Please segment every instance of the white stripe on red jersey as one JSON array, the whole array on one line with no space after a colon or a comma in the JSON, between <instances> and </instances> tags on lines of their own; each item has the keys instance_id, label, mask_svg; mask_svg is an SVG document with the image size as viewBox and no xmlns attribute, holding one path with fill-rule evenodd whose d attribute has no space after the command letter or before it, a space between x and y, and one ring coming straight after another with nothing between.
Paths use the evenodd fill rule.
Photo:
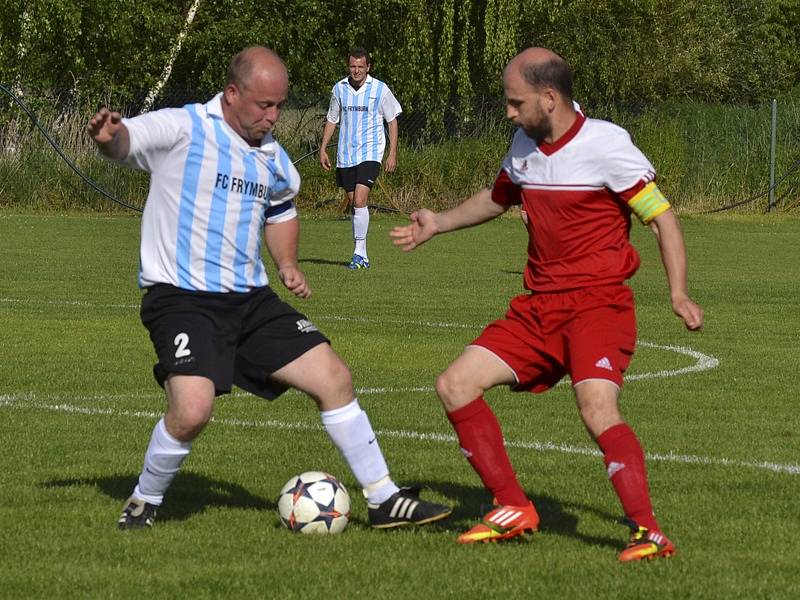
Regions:
<instances>
[{"instance_id":1,"label":"white stripe on red jersey","mask_svg":"<svg viewBox=\"0 0 800 600\"><path fill-rule=\"evenodd\" d=\"M625 130L608 122L588 118L577 112L575 124L554 144L538 144L521 130L517 131L492 190L492 200L504 206L521 204L528 214L529 245L525 282L526 288L538 292L553 292L623 282L634 274L640 263L638 254L629 241L631 211L626 202L655 177L654 168L640 150L636 148Z\"/></svg>"}]
</instances>

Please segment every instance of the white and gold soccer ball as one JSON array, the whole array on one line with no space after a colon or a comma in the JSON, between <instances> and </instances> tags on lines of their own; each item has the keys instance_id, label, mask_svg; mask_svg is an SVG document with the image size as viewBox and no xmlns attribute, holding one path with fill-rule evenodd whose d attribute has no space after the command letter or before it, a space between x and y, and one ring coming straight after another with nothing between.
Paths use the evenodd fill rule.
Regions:
<instances>
[{"instance_id":1,"label":"white and gold soccer ball","mask_svg":"<svg viewBox=\"0 0 800 600\"><path fill-rule=\"evenodd\" d=\"M287 528L294 532L304 533L333 534L342 532L348 523L350 512L350 497L344 485L330 474L317 471L309 471L293 477L283 486L278 499L278 510L281 521Z\"/></svg>"}]
</instances>

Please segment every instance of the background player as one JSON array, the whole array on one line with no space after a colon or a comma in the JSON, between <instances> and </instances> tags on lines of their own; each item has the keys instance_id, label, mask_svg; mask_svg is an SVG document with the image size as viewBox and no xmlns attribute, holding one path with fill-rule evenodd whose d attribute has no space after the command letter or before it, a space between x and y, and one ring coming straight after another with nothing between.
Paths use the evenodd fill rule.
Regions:
<instances>
[{"instance_id":1,"label":"background player","mask_svg":"<svg viewBox=\"0 0 800 600\"><path fill-rule=\"evenodd\" d=\"M154 428L138 482L117 523L121 529L152 527L156 510L199 433L209 421L216 396L229 392L233 383L254 394L271 400L291 386L312 396L319 408L323 425L366 493L370 525L384 527L438 520L448 515L450 508L418 499L418 490L399 488L392 480L368 418L355 399L350 372L311 321L278 298L270 288L261 256L261 230L283 286L302 299L312 292L297 263L298 221L294 199L300 187L300 177L286 153L270 134L280 115L288 94L288 74L278 55L263 47L250 47L237 54L229 65L225 90L207 103L160 110L129 119L101 108L86 127L103 155L152 174L142 224L139 285L146 289L140 313L159 357L153 373L167 393L167 412Z\"/></svg>"},{"instance_id":2,"label":"background player","mask_svg":"<svg viewBox=\"0 0 800 600\"><path fill-rule=\"evenodd\" d=\"M438 234L477 224L497 217L514 204L526 209L529 237L525 284L531 293L514 298L505 317L492 323L439 377L435 386L465 454L499 505L457 540L462 543L504 540L538 529L539 516L519 484L508 457L497 420L482 396L486 390L505 383L517 390L542 392L570 374L581 419L602 451L609 478L619 498L632 531L628 546L619 556L624 561L671 555L676 550L655 519L649 495L643 451L633 430L623 421L618 404L619 392L635 346L636 330L633 293L624 283L639 267L639 257L629 240L631 212L652 228L658 241L669 285L673 310L690 330L701 329L704 311L687 296L686 257L681 230L672 209L656 185L654 168L620 127L583 116L572 105L572 72L563 58L544 48L529 48L509 62L503 74L507 117L519 128L492 188L482 190L455 208L438 214L424 209L411 214L412 224L392 229L394 243L408 252Z\"/></svg>"},{"instance_id":3,"label":"background player","mask_svg":"<svg viewBox=\"0 0 800 600\"><path fill-rule=\"evenodd\" d=\"M337 150L336 181L338 186L344 188L353 207L353 222L354 253L348 268L353 269L365 269L370 267L366 242L370 218L368 206L368 195L378 176L386 144L383 122L388 124L389 150L385 166L387 172L395 171L397 161L398 124L396 118L403 111L387 84L368 75L371 65L369 54L361 47L351 50L348 56L349 76L336 83L333 87L319 154L319 162L326 171L332 167L326 150L338 123L340 128Z\"/></svg>"}]
</instances>

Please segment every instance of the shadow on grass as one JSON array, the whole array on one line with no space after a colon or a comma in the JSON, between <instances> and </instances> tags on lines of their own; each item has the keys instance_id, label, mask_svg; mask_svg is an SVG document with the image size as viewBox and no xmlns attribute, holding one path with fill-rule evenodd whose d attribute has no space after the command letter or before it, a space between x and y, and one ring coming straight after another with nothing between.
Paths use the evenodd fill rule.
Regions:
<instances>
[{"instance_id":1,"label":"shadow on grass","mask_svg":"<svg viewBox=\"0 0 800 600\"><path fill-rule=\"evenodd\" d=\"M616 521L619 516L611 514L590 505L559 500L552 497L525 492L533 502L541 519L539 529L542 532L576 539L590 545L621 549L627 539L628 531L621 527L619 538L593 536L580 533L577 527L579 520L577 513L582 512L592 513L602 520ZM456 503L452 515L447 519L428 526L441 529L464 531L476 524L491 508L491 499L482 487L438 482L420 482L423 487L422 497L425 498L425 488L432 490Z\"/></svg>"},{"instance_id":2,"label":"shadow on grass","mask_svg":"<svg viewBox=\"0 0 800 600\"><path fill-rule=\"evenodd\" d=\"M170 487L164 503L158 512L158 521L184 521L196 514L204 512L209 507L252 509L266 511L275 511L278 503L253 495L240 485L212 479L192 473L178 475ZM129 496L137 481L137 475L121 475L107 477L55 480L41 483L44 488L80 486L95 487L108 496L118 500L121 508L122 504Z\"/></svg>"},{"instance_id":3,"label":"shadow on grass","mask_svg":"<svg viewBox=\"0 0 800 600\"><path fill-rule=\"evenodd\" d=\"M277 503L252 494L240 485L216 480L192 473L178 475L170 487L165 501L158 513L158 522L184 521L210 507L247 509L274 512L277 508ZM534 503L541 518L540 531L547 533L576 539L590 545L620 549L627 534L622 534L617 538L590 536L577 531L579 517L573 513L582 512L592 513L601 519L613 521L618 517L589 505L561 501L552 497L527 493ZM422 487L422 499L430 499L430 493L426 494L426 489L431 490L450 500L449 504L456 504L450 518L424 526L428 529L452 532L461 532L476 524L487 511L491 510L490 499L483 488L476 486L468 486L437 482L415 482ZM119 475L106 477L65 479L43 482L41 487L50 488L80 486L95 487L108 496L119 501L120 506L130 494L137 480L137 475ZM353 514L351 521L368 529L368 522ZM358 502L361 494L351 494L351 502Z\"/></svg>"},{"instance_id":4,"label":"shadow on grass","mask_svg":"<svg viewBox=\"0 0 800 600\"><path fill-rule=\"evenodd\" d=\"M303 259L299 259L298 262L301 263L307 263L319 265L327 265L332 266L345 267L349 265L349 261L339 261L326 259L314 258L307 258Z\"/></svg>"}]
</instances>

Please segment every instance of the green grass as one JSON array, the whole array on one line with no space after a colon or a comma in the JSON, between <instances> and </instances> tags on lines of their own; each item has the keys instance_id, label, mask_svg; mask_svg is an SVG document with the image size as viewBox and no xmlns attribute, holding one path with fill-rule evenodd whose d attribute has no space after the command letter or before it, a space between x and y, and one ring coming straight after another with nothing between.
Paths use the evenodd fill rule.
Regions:
<instances>
[{"instance_id":1,"label":"green grass","mask_svg":"<svg viewBox=\"0 0 800 600\"><path fill-rule=\"evenodd\" d=\"M797 334L799 330L800 219L787 217L686 218L683 223L691 260L691 289L707 312L707 327L699 335L686 332L670 311L657 248L647 228L633 229L644 263L632 283L638 297L639 339L656 344L687 347L719 360L718 368L681 376L631 381L625 388L622 408L651 456L649 470L655 510L680 552L674 559L624 566L615 559L628 534L613 522L621 513L599 457L579 452L594 449L580 423L568 385L537 396L496 389L487 396L502 423L518 475L542 514L542 530L530 543L462 548L454 543L457 533L471 525L490 500L454 442L410 438L401 433L452 434L431 388L436 375L520 290L525 245L521 225L512 217L437 239L407 256L391 247L387 233L397 219L374 218L370 238L371 271L351 273L343 267L351 251L349 222L329 218L302 221L301 263L315 291L309 301L292 301L326 332L352 369L362 404L368 411L396 480L428 485L427 497L454 505L452 519L426 528L385 532L370 530L354 479L320 427L312 402L293 392L270 404L242 393L220 398L214 416L169 492L153 531L119 533L113 523L138 474L150 431L163 407L162 394L150 375L154 352L138 317L138 217L0 212L0 495L2 554L0 597L270 597L293 598L367 597L662 598L795 598L800 592L797 559L800 554L797 389ZM293 535L280 527L275 510L276 493L291 475L310 469L328 470L341 478L353 496L352 522L342 535L329 538ZM663 348L641 346L628 372L633 375L689 367L696 359ZM759 467L762 461L785 466L777 471Z\"/></svg>"}]
</instances>

